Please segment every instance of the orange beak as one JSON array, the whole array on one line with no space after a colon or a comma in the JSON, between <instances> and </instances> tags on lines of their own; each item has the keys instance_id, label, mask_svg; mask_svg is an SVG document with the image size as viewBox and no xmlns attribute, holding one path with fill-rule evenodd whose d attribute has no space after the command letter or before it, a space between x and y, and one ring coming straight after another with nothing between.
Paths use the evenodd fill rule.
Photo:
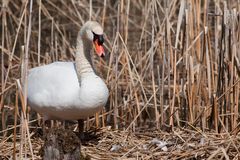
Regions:
<instances>
[{"instance_id":1,"label":"orange beak","mask_svg":"<svg viewBox=\"0 0 240 160\"><path fill-rule=\"evenodd\" d=\"M98 40L95 40L94 43L95 48L96 52L98 55L98 56L103 57L105 56L105 54L103 46L98 44Z\"/></svg>"}]
</instances>

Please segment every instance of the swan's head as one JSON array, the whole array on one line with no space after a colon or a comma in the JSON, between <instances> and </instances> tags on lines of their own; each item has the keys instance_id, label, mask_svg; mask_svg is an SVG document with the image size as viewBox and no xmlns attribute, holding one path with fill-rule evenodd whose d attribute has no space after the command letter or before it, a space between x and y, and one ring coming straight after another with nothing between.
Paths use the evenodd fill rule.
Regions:
<instances>
[{"instance_id":1,"label":"swan's head","mask_svg":"<svg viewBox=\"0 0 240 160\"><path fill-rule=\"evenodd\" d=\"M105 54L103 46L104 41L103 34L103 30L101 26L98 22L94 21L87 21L82 27L80 31L80 33L84 38L93 43L96 53L101 57L105 56Z\"/></svg>"}]
</instances>

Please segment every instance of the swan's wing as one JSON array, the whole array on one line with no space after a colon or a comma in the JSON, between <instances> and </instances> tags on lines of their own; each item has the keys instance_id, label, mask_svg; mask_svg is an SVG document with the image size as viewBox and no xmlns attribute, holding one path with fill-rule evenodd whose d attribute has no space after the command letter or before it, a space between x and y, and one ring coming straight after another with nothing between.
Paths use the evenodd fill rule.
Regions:
<instances>
[{"instance_id":1,"label":"swan's wing","mask_svg":"<svg viewBox=\"0 0 240 160\"><path fill-rule=\"evenodd\" d=\"M31 107L49 107L54 106L52 107L70 106L74 102L73 100L78 94L79 89L79 85L74 63L70 62L56 62L51 64L34 68L29 71L28 82L28 101Z\"/></svg>"}]
</instances>

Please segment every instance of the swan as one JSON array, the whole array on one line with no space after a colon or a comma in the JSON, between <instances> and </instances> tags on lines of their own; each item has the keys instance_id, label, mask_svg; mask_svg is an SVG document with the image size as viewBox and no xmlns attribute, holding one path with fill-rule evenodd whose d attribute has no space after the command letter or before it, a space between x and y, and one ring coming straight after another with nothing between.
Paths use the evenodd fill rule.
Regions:
<instances>
[{"instance_id":1,"label":"swan","mask_svg":"<svg viewBox=\"0 0 240 160\"><path fill-rule=\"evenodd\" d=\"M90 53L94 45L97 55L101 57L105 55L103 47L104 40L103 37L103 30L99 23L94 21L88 21L83 25L78 33L77 40L76 53L75 62L56 62L46 65L37 67L30 69L28 75L27 100L30 107L43 116L43 121L50 120L78 120L79 132L83 132L84 123L84 119L93 115L104 107L109 97L109 91L104 81L100 77L96 75L92 62Z\"/></svg>"}]
</instances>

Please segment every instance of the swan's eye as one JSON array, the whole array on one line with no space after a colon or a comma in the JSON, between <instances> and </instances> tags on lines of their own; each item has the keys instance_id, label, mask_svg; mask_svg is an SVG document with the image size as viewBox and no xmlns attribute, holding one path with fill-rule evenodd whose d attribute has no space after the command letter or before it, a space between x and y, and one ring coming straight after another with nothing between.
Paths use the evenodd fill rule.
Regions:
<instances>
[{"instance_id":1,"label":"swan's eye","mask_svg":"<svg viewBox=\"0 0 240 160\"><path fill-rule=\"evenodd\" d=\"M93 39L94 43L97 39L98 44L101 45L105 42L104 41L103 35L100 35L96 34L93 32L94 38Z\"/></svg>"}]
</instances>

